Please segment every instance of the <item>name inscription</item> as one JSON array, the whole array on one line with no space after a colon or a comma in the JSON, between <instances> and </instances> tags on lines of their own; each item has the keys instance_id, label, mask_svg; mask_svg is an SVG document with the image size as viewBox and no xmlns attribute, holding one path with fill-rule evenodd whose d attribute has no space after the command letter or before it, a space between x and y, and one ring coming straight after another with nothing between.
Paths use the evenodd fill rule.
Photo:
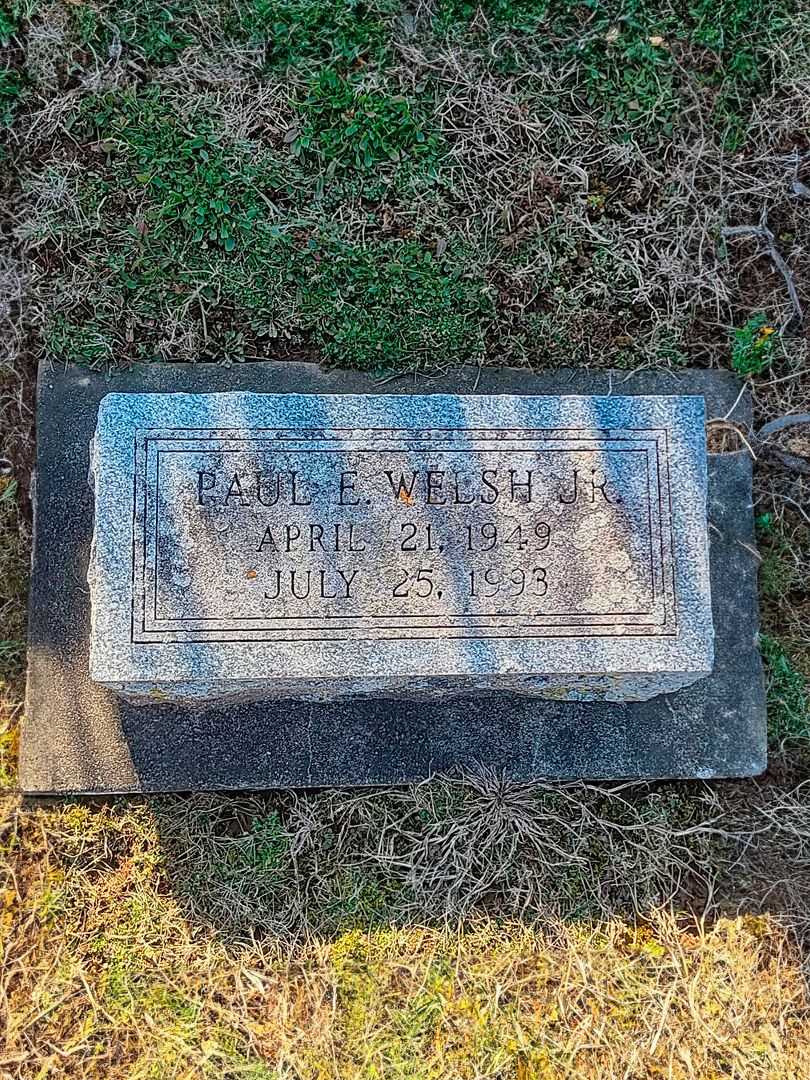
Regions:
<instances>
[{"instance_id":1,"label":"name inscription","mask_svg":"<svg viewBox=\"0 0 810 1080\"><path fill-rule=\"evenodd\" d=\"M233 429L213 431L167 430L138 432L134 448L132 641L143 642L377 639L459 637L471 639L590 635L671 635L676 633L666 433L663 429L399 430L377 428L342 430Z\"/></svg>"}]
</instances>

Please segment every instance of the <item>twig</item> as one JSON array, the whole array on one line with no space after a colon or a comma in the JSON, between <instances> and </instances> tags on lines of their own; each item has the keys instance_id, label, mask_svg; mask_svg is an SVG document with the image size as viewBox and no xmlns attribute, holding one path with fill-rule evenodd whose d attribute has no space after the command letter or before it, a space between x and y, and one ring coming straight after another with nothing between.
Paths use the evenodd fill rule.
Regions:
<instances>
[{"instance_id":1,"label":"twig","mask_svg":"<svg viewBox=\"0 0 810 1080\"><path fill-rule=\"evenodd\" d=\"M805 319L797 291L793 274L777 247L774 236L767 224L767 210L763 209L759 225L724 227L721 231L723 238L748 236L755 237L764 242L769 256L784 278L793 309L797 326L802 327ZM790 323L790 319L782 327L783 332Z\"/></svg>"},{"instance_id":2,"label":"twig","mask_svg":"<svg viewBox=\"0 0 810 1080\"><path fill-rule=\"evenodd\" d=\"M728 421L730 417L736 409L748 386L747 382L743 382L739 392L734 402L730 408L722 418L724 421Z\"/></svg>"},{"instance_id":3,"label":"twig","mask_svg":"<svg viewBox=\"0 0 810 1080\"><path fill-rule=\"evenodd\" d=\"M708 431L727 430L733 431L745 445L753 460L757 461L757 456L751 444L743 431L741 426L735 423L722 419L713 418L708 421L706 426Z\"/></svg>"},{"instance_id":4,"label":"twig","mask_svg":"<svg viewBox=\"0 0 810 1080\"><path fill-rule=\"evenodd\" d=\"M780 498L789 503L796 508L804 519L810 524L810 518L801 505L795 500L789 496L781 492L775 492L776 497Z\"/></svg>"}]
</instances>

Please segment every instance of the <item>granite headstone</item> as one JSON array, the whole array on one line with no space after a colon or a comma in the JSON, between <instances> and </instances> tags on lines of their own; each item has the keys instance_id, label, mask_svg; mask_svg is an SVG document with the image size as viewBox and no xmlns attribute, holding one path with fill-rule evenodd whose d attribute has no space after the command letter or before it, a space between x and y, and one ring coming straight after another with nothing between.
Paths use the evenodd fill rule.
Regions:
<instances>
[{"instance_id":1,"label":"granite headstone","mask_svg":"<svg viewBox=\"0 0 810 1080\"><path fill-rule=\"evenodd\" d=\"M713 642L708 556L704 401L699 396L648 397L387 395L111 394L102 400L91 455L96 523L91 564L91 678L137 701L291 697L309 701L364 694L413 697L499 690L567 699L641 700L690 685L712 670Z\"/></svg>"}]
</instances>

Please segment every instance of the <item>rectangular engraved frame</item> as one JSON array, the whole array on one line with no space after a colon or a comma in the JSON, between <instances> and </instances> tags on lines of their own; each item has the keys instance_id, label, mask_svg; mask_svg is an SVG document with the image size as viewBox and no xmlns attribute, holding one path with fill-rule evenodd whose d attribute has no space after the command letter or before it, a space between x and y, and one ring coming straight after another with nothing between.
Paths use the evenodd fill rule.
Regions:
<instances>
[{"instance_id":1,"label":"rectangular engraved frame","mask_svg":"<svg viewBox=\"0 0 810 1080\"><path fill-rule=\"evenodd\" d=\"M130 641L134 644L363 641L452 639L602 637L674 637L678 634L672 528L668 433L663 427L610 429L586 427L516 429L478 428L434 428L421 430L373 427L315 429L289 428L154 428L137 430L134 439L134 478L132 496L132 584ZM591 451L598 454L636 453L645 455L650 564L648 605L634 612L538 611L447 613L441 616L421 612L384 617L373 614L318 616L164 618L158 617L160 526L160 467L163 454L243 453L247 447L257 452L292 451L299 453L342 454L349 450L371 456L392 452L478 454L498 452L519 455Z\"/></svg>"}]
</instances>

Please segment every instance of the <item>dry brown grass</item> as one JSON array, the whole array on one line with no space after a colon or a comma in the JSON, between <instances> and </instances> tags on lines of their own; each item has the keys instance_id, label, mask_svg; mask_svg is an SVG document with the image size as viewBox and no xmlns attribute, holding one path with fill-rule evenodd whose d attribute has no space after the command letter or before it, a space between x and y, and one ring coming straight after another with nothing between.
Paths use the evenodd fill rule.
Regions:
<instances>
[{"instance_id":1,"label":"dry brown grass","mask_svg":"<svg viewBox=\"0 0 810 1080\"><path fill-rule=\"evenodd\" d=\"M653 908L642 925L619 917L530 920L478 917L457 923L357 926L293 944L269 934L230 943L206 923L201 924L169 887L174 874L171 859L162 855L160 817L146 806L108 811L75 807L29 813L18 824L29 851L20 875L10 885L22 900L0 980L0 1002L9 1024L0 1066L7 1077L146 1077L363 1078L585 1077L800 1078L810 1076L810 1013L802 961L783 923L772 915L744 915L704 921Z\"/></svg>"},{"instance_id":2,"label":"dry brown grass","mask_svg":"<svg viewBox=\"0 0 810 1080\"><path fill-rule=\"evenodd\" d=\"M426 923L491 912L535 922L546 918L639 918L660 907L697 911L706 919L739 912L778 912L802 942L810 929L810 803L807 783L780 786L752 781L736 784L514 785L489 773L457 779L437 778L414 787L363 792L329 792L232 800L203 795L186 800L157 800L152 806L175 889L196 919L240 937L263 930L295 940L365 922Z\"/></svg>"},{"instance_id":3,"label":"dry brown grass","mask_svg":"<svg viewBox=\"0 0 810 1080\"><path fill-rule=\"evenodd\" d=\"M489 264L506 309L493 344L516 358L526 358L508 330L510 313L518 328L525 313L540 310L548 314L548 352L530 360L602 364L629 347L659 364L667 361L668 351L685 353L694 363L725 363L729 329L760 308L772 312L777 325L787 325L793 312L788 292L761 245L744 238L721 242L723 226L756 224L764 212L781 237L805 310L808 305L807 205L791 186L808 169L805 136L810 120L810 37L797 25L780 85L757 101L744 148L731 155L706 120L706 101L695 100L682 115L683 127L664 148L604 133L597 114L577 113L566 99L566 71L549 64L536 65L506 80L489 72L479 57L460 54L456 46L426 51L422 44L401 43L405 84L417 85L429 76L440 88L436 111L450 146L454 185L461 195L446 224L461 232ZM810 398L810 361L804 334L784 341L788 376L805 402ZM416 202L409 211L409 224L416 230L429 208ZM562 251L576 253L574 267L559 257Z\"/></svg>"}]
</instances>

